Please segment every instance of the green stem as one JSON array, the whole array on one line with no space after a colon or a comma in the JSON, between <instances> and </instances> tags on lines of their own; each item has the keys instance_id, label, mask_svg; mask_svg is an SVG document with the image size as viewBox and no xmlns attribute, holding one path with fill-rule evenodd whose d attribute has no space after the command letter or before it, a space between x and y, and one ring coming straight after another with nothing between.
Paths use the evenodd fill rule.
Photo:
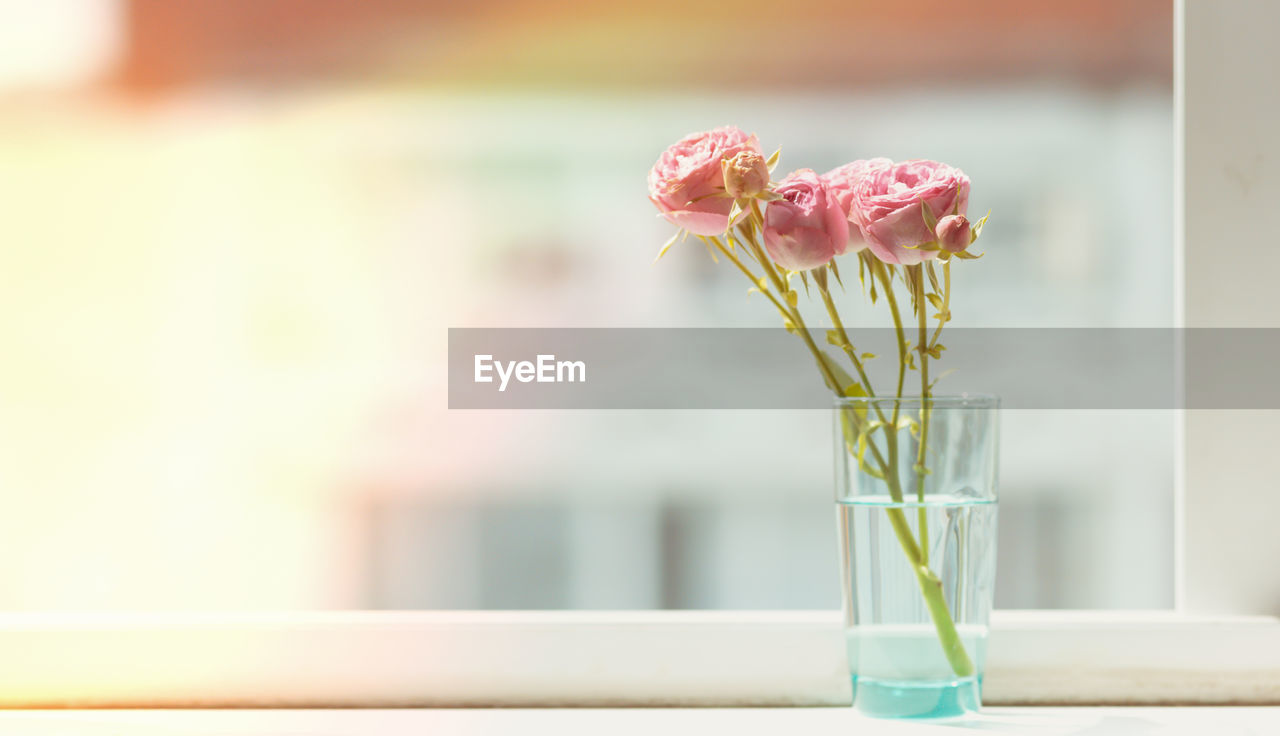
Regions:
<instances>
[{"instance_id":1,"label":"green stem","mask_svg":"<svg viewBox=\"0 0 1280 736\"><path fill-rule=\"evenodd\" d=\"M947 604L940 579L929 567L927 542L928 538L926 507L918 508L918 524L920 528L920 543L916 542L903 509L892 507L885 509L889 522L915 576L945 656L956 675L962 677L972 676L976 669L965 648ZM885 289L893 314L899 342L899 375L893 425L885 429L891 458L886 462L875 443L869 440L868 445L883 474L892 499L902 504L903 496L896 465L897 443L897 411L901 401L905 372L906 340L901 318L886 271L882 267L877 272ZM837 332L871 395L870 386L825 285L819 280L818 285ZM923 484L917 491L918 500L923 501ZM923 315L923 307L918 304L925 299L921 295L917 304Z\"/></svg>"},{"instance_id":2,"label":"green stem","mask_svg":"<svg viewBox=\"0 0 1280 736\"><path fill-rule=\"evenodd\" d=\"M895 534L915 575L945 656L957 676L966 677L973 675L975 671L974 664L968 655L947 605L940 580L923 560L919 549L916 545L902 509L890 507L886 511Z\"/></svg>"},{"instance_id":3,"label":"green stem","mask_svg":"<svg viewBox=\"0 0 1280 736\"><path fill-rule=\"evenodd\" d=\"M914 303L917 315L921 384L921 411L920 434L915 471L917 500L920 505L917 510L919 531L924 564L928 564L929 556L927 509L924 504L925 496L926 457L929 423L929 376L928 371L929 349L923 266L919 264L910 267L914 273L913 286L915 293Z\"/></svg>"},{"instance_id":4,"label":"green stem","mask_svg":"<svg viewBox=\"0 0 1280 736\"><path fill-rule=\"evenodd\" d=\"M785 317L789 317L789 312L767 288L763 288L759 278L745 265L741 261L732 250L727 247L718 237L710 236L706 238L715 245L720 252L744 274L757 288L760 292L766 296Z\"/></svg>"},{"instance_id":5,"label":"green stem","mask_svg":"<svg viewBox=\"0 0 1280 736\"><path fill-rule=\"evenodd\" d=\"M762 267L774 287L785 301L791 303L787 295L790 290L759 243L756 234L763 223L763 218L757 204L753 199L750 211L749 225L742 228L744 245ZM843 389L833 375L820 350L810 336L798 308L786 309L775 300L783 314L795 328L813 355L824 378L837 396L845 396ZM868 445L886 478L892 478L889 487L891 498L900 503L903 497L899 481L894 473L889 473L889 467L873 440L869 440ZM870 396L874 396L869 380L861 369L860 363L856 363L865 389ZM751 272L739 263L740 267L754 283L759 284ZM838 316L832 303L831 310L837 320Z\"/></svg>"},{"instance_id":6,"label":"green stem","mask_svg":"<svg viewBox=\"0 0 1280 736\"><path fill-rule=\"evenodd\" d=\"M905 333L901 316L894 293L892 281L886 266L876 258L868 258L874 277L879 279L891 311L896 333L898 361L898 372L892 422L888 445L890 461L896 475L898 471L898 448L897 435L905 377L907 350Z\"/></svg>"},{"instance_id":7,"label":"green stem","mask_svg":"<svg viewBox=\"0 0 1280 736\"><path fill-rule=\"evenodd\" d=\"M861 360L847 333L828 288L825 272L816 269L813 273L822 299L838 336L842 343L841 348L850 359L857 373L862 386L868 397L872 399L876 396ZM880 416L881 421L886 421L877 402L873 403L874 408Z\"/></svg>"},{"instance_id":8,"label":"green stem","mask_svg":"<svg viewBox=\"0 0 1280 736\"><path fill-rule=\"evenodd\" d=\"M940 580L925 563L916 568L917 580L931 615L943 651L956 675L962 677L972 676L975 671L974 665L967 653L947 607Z\"/></svg>"},{"instance_id":9,"label":"green stem","mask_svg":"<svg viewBox=\"0 0 1280 736\"><path fill-rule=\"evenodd\" d=\"M929 568L912 534L903 509L890 507L886 511L892 528L916 577L939 639L940 644L953 670L958 676L965 677L973 674L974 666L966 652L946 603L940 580ZM843 396L843 388L839 386L822 356L821 351L808 333L798 309L786 307L788 289L757 242L753 230L748 230L746 243L751 253L761 264L769 279L784 301L780 301L765 289L761 289L796 329L815 358L821 372L837 396ZM869 443L874 459L883 471L891 496L896 503L903 503L903 494L896 468L891 469L874 441ZM716 237L709 240L757 286L761 285L759 279ZM760 217L753 203L753 223ZM889 436L897 432L895 426L890 428ZM901 381L897 396L901 399Z\"/></svg>"},{"instance_id":10,"label":"green stem","mask_svg":"<svg viewBox=\"0 0 1280 736\"><path fill-rule=\"evenodd\" d=\"M938 576L929 568L927 542L928 538L926 510L922 505L918 511L918 523L920 527L920 544L916 542L903 509L890 507L885 510L892 529L915 575L945 656L956 675L963 677L971 676L975 670L951 615ZM881 265L872 269L880 279L893 314L899 347L899 372L893 422L886 433L890 457L887 463L873 441L867 443L883 473L892 500L902 504L903 495L897 470L897 444L896 440L898 413L905 379L906 353L905 331L887 270ZM853 349L829 294L819 280L820 289L838 335L849 351ZM851 357L870 390L856 353ZM917 491L918 500L923 501L923 484Z\"/></svg>"},{"instance_id":11,"label":"green stem","mask_svg":"<svg viewBox=\"0 0 1280 736\"><path fill-rule=\"evenodd\" d=\"M895 399L894 406L893 423L889 424L878 402L872 402L872 406L885 429L889 458L886 463L872 437L868 436L867 443L879 465L883 474L892 499L900 504L903 499L897 468L897 408L899 401ZM860 358L848 335L829 291L824 272L815 271L815 281L844 350L855 367L868 398L875 399L875 394ZM901 394L901 389L899 385L899 399Z\"/></svg>"},{"instance_id":12,"label":"green stem","mask_svg":"<svg viewBox=\"0 0 1280 736\"><path fill-rule=\"evenodd\" d=\"M835 394L841 397L845 396L844 389L827 364L826 359L808 331L798 307L785 307L775 299L775 303L811 352L824 378ZM754 229L748 229L745 244L765 271L770 281L786 304L790 305L789 289L757 241ZM758 216L758 209L753 199L752 204L752 213ZM753 279L753 283L760 283Z\"/></svg>"},{"instance_id":13,"label":"green stem","mask_svg":"<svg viewBox=\"0 0 1280 736\"><path fill-rule=\"evenodd\" d=\"M943 262L943 266L944 280L942 298L942 318L935 329L930 342L931 347L937 342L944 325L950 319L949 308L949 301L951 288L950 261L949 259Z\"/></svg>"},{"instance_id":14,"label":"green stem","mask_svg":"<svg viewBox=\"0 0 1280 736\"><path fill-rule=\"evenodd\" d=\"M901 398L903 391L905 378L907 347L904 327L890 278L886 266L874 258L875 262L873 269L883 285L884 292L891 311L898 343L898 355L899 359L896 395Z\"/></svg>"}]
</instances>

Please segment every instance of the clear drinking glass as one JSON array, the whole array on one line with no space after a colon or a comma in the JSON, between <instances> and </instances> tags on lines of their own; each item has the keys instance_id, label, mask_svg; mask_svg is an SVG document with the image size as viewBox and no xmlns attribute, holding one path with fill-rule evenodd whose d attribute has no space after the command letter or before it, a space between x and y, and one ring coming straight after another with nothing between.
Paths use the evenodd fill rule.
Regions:
<instances>
[{"instance_id":1,"label":"clear drinking glass","mask_svg":"<svg viewBox=\"0 0 1280 736\"><path fill-rule=\"evenodd\" d=\"M836 504L841 552L845 631L855 708L870 715L889 717L948 717L979 710L995 570L999 400L991 396L958 396L839 399L836 408Z\"/></svg>"}]
</instances>

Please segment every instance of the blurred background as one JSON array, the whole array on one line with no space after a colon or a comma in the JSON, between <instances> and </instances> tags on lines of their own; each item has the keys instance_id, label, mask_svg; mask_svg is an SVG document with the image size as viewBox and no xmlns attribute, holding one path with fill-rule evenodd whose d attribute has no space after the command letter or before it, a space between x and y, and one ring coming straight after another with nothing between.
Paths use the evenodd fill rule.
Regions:
<instances>
[{"instance_id":1,"label":"blurred background","mask_svg":"<svg viewBox=\"0 0 1280 736\"><path fill-rule=\"evenodd\" d=\"M735 273L686 246L649 265L671 231L646 201L645 175L662 148L688 132L733 123L783 151L782 167L824 170L856 157L935 158L963 168L974 179L971 213L993 210L979 261L958 269L954 326L1172 326L1172 4L1169 0L983 1L624 2L337 0L0 0L0 609L529 608L838 608L829 418L819 412L450 412L446 407L446 328L490 326L773 326L776 319ZM1172 605L1173 429L1171 412L1006 412L997 606L1049 608L1158 608ZM851 293L844 308L854 324L888 325Z\"/></svg>"}]
</instances>

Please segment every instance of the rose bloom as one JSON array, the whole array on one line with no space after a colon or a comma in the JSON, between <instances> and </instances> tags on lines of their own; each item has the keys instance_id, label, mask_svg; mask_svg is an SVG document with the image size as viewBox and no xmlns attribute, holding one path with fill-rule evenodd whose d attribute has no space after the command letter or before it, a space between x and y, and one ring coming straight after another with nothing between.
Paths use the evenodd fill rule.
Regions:
<instances>
[{"instance_id":1,"label":"rose bloom","mask_svg":"<svg viewBox=\"0 0 1280 736\"><path fill-rule=\"evenodd\" d=\"M730 211L734 200L724 195L723 161L745 151L763 155L755 135L748 135L736 127L729 126L690 135L674 144L661 154L648 176L650 199L668 221L692 233L700 235L719 235L728 229Z\"/></svg>"},{"instance_id":2,"label":"rose bloom","mask_svg":"<svg viewBox=\"0 0 1280 736\"><path fill-rule=\"evenodd\" d=\"M854 187L862 178L869 169L873 167L892 164L891 160L886 158L876 158L868 160L856 160L833 169L822 176L829 190L834 194L843 212L848 215ZM866 247L866 242L857 223L850 220L848 252L857 252Z\"/></svg>"},{"instance_id":3,"label":"rose bloom","mask_svg":"<svg viewBox=\"0 0 1280 736\"><path fill-rule=\"evenodd\" d=\"M845 213L833 192L829 190L824 180L811 170L801 169L790 174L777 184L774 190L782 199L769 202L764 213L764 242L769 255L777 264L789 270L799 271L821 267L847 250L849 224Z\"/></svg>"},{"instance_id":4,"label":"rose bloom","mask_svg":"<svg viewBox=\"0 0 1280 736\"><path fill-rule=\"evenodd\" d=\"M868 246L879 259L889 264L913 265L936 256L937 252L914 247L935 241L935 234L925 222L920 203L927 202L936 217L966 213L970 186L969 178L958 169L930 160L911 160L897 163L881 163L870 166L854 187L850 202L849 217L858 227Z\"/></svg>"}]
</instances>

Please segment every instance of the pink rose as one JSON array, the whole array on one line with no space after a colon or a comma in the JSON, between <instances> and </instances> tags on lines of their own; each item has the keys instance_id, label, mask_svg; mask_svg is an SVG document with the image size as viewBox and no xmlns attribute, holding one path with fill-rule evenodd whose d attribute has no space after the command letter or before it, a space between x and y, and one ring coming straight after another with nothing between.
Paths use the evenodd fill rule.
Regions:
<instances>
[{"instance_id":1,"label":"pink rose","mask_svg":"<svg viewBox=\"0 0 1280 736\"><path fill-rule=\"evenodd\" d=\"M820 267L846 251L849 239L847 218L837 199L820 177L811 170L802 169L792 173L777 184L774 190L782 198L768 203L764 216L764 242L769 255L776 263L788 270L799 271Z\"/></svg>"},{"instance_id":2,"label":"pink rose","mask_svg":"<svg viewBox=\"0 0 1280 736\"><path fill-rule=\"evenodd\" d=\"M970 245L971 231L970 223L964 215L948 215L939 220L935 229L935 235L940 246L945 250L952 253L957 253L963 251Z\"/></svg>"},{"instance_id":3,"label":"pink rose","mask_svg":"<svg viewBox=\"0 0 1280 736\"><path fill-rule=\"evenodd\" d=\"M888 158L876 158L869 160L856 160L836 168L823 175L828 188L835 196L843 212L848 216L854 187L871 167L892 164ZM848 252L857 252L866 247L866 242L857 223L850 220Z\"/></svg>"},{"instance_id":4,"label":"pink rose","mask_svg":"<svg viewBox=\"0 0 1280 736\"><path fill-rule=\"evenodd\" d=\"M687 136L661 154L648 176L650 199L668 221L692 233L700 235L719 235L729 228L729 214L734 200L724 195L724 178L722 162L744 151L763 153L755 136L747 134L735 127L729 126Z\"/></svg>"},{"instance_id":5,"label":"pink rose","mask_svg":"<svg viewBox=\"0 0 1280 736\"><path fill-rule=\"evenodd\" d=\"M923 217L921 202L927 202L936 218L966 213L970 186L969 178L961 171L941 163L925 160L912 160L890 164L881 163L870 167L855 185L850 202L850 219L856 223L872 252L881 260L889 264L914 265L935 256L938 252L914 247L935 241L935 235Z\"/></svg>"}]
</instances>

